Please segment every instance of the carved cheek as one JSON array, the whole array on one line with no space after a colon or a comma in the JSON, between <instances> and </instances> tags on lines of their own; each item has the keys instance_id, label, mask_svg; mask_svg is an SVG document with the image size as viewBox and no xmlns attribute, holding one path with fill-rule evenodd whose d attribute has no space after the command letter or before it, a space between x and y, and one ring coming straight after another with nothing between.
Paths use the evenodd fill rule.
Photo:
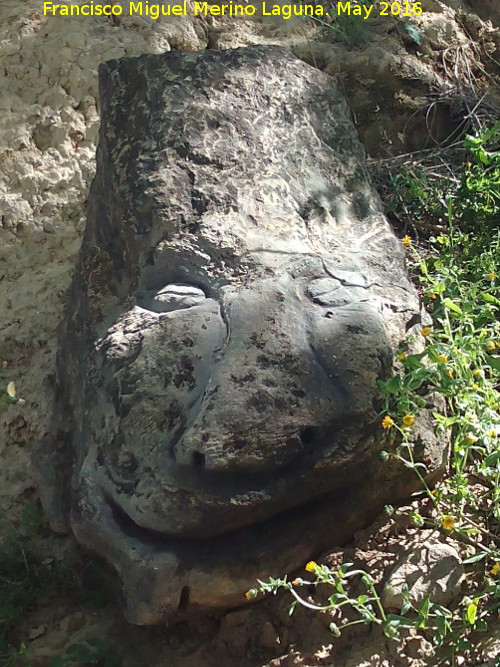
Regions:
<instances>
[{"instance_id":1,"label":"carved cheek","mask_svg":"<svg viewBox=\"0 0 500 667\"><path fill-rule=\"evenodd\" d=\"M184 429L190 413L202 397L209 379L213 360L223 345L226 334L218 303L208 298L202 305L162 315L154 324L147 327L141 334L140 351L136 351L135 358L126 360L122 365L115 363L111 381L107 382L108 392L102 403L109 404L113 400L116 417L113 435L108 433L101 445L106 461L111 468L121 467L120 460L132 457L140 460L143 466L162 466ZM121 334L123 347L127 348L127 333L126 328Z\"/></svg>"},{"instance_id":2,"label":"carved cheek","mask_svg":"<svg viewBox=\"0 0 500 667\"><path fill-rule=\"evenodd\" d=\"M311 343L316 352L317 358L333 384L338 387L345 398L345 404L349 411L354 413L363 408L370 400L369 392L375 397L377 390L377 380L382 378L384 369L391 357L391 349L382 318L375 304L367 300L336 307L311 309Z\"/></svg>"}]
</instances>

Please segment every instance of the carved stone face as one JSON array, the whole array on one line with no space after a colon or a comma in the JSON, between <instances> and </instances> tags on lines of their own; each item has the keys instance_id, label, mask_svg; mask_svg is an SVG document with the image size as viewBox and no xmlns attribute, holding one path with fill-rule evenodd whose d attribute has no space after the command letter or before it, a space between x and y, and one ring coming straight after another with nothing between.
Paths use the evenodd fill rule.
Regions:
<instances>
[{"instance_id":1,"label":"carved stone face","mask_svg":"<svg viewBox=\"0 0 500 667\"><path fill-rule=\"evenodd\" d=\"M100 384L89 403L94 425L86 430L92 471L98 458L99 488L113 506L140 527L177 537L196 539L214 536L259 521L346 485L344 461L365 448L362 442L336 442L336 435L373 408L377 378L382 376L390 351L383 320L383 301L370 291L362 274L338 270L335 278L319 257L288 257L281 270L271 277L249 281L247 285L222 287L217 295L195 284L170 283L159 290L149 290L137 298L138 305L125 312L96 344L99 369L106 381Z\"/></svg>"},{"instance_id":2,"label":"carved stone face","mask_svg":"<svg viewBox=\"0 0 500 667\"><path fill-rule=\"evenodd\" d=\"M344 541L398 491L399 483L375 464L380 449L378 380L388 376L394 351L420 313L417 297L404 272L402 251L384 218L363 166L363 157L344 102L330 79L277 47L255 47L225 52L175 53L109 62L101 70L102 123L97 174L90 197L88 222L67 317L61 334L56 404L51 429L34 456L40 472L42 498L55 530L71 530L80 542L104 555L120 573L126 594L128 619L137 623L157 623L179 611L239 605L257 577L281 574L299 566L323 547Z\"/></svg>"}]
</instances>

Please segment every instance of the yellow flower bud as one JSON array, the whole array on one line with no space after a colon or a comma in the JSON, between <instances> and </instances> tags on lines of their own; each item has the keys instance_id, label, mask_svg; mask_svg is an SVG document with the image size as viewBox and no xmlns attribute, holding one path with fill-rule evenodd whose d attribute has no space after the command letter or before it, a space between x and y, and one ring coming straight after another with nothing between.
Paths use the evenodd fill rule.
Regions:
<instances>
[{"instance_id":1,"label":"yellow flower bud","mask_svg":"<svg viewBox=\"0 0 500 667\"><path fill-rule=\"evenodd\" d=\"M409 427L414 423L415 419L415 417L414 416L410 414L406 414L403 418L402 421L402 425L405 427Z\"/></svg>"}]
</instances>

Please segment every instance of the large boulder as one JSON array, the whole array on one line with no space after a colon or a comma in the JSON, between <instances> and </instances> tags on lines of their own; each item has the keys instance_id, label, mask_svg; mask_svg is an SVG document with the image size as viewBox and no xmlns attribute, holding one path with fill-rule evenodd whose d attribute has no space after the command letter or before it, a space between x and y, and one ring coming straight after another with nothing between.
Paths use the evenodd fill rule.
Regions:
<instances>
[{"instance_id":1,"label":"large boulder","mask_svg":"<svg viewBox=\"0 0 500 667\"><path fill-rule=\"evenodd\" d=\"M60 336L54 411L50 430L34 452L42 500L54 530L73 533L80 543L104 555L122 578L130 622L157 624L178 614L243 604L245 591L261 578L290 571L328 546L342 544L386 503L407 495L418 486L417 476L380 462L381 439L379 381L390 376L394 353L409 329L419 331L420 303L405 271L403 251L381 211L381 205L365 170L363 152L341 95L330 77L298 60L280 47L259 46L219 52L177 52L111 61L100 67L101 123L97 173L90 194L87 226L74 278L69 307ZM443 454L426 429L424 437L416 440L432 474L442 471Z\"/></svg>"}]
</instances>

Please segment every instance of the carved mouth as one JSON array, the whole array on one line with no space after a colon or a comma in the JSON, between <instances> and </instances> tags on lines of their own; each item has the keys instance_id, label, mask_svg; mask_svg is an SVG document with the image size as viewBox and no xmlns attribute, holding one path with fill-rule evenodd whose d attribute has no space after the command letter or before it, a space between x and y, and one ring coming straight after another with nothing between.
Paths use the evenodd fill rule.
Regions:
<instances>
[{"instance_id":1,"label":"carved mouth","mask_svg":"<svg viewBox=\"0 0 500 667\"><path fill-rule=\"evenodd\" d=\"M332 497L332 493L346 493L348 488L359 482L366 474L362 465L349 463L349 451L338 443L334 459L330 451L331 442L325 429L320 433L309 426L305 435L317 444L300 457L282 467L278 473L228 472L208 470L202 466L169 464L163 468L164 478L151 473L153 485L148 488L147 496L137 492L137 501L132 501L129 487L108 471L100 475L100 492L114 513L115 519L126 530L128 526L144 532L144 538L151 537L155 545L162 541L168 544L169 540L206 541L271 521L275 518L298 512L296 508L320 506L324 499ZM137 539L142 540L139 533Z\"/></svg>"},{"instance_id":2,"label":"carved mouth","mask_svg":"<svg viewBox=\"0 0 500 667\"><path fill-rule=\"evenodd\" d=\"M189 559L194 544L215 556L226 544L234 548L234 542L245 542L250 539L259 541L285 533L299 541L308 540L307 535L314 529L304 530L305 526L316 524L314 517L330 516L332 507L341 507L352 494L357 495L356 487L364 484L370 466L369 461L346 464L342 456L348 453L340 449L337 453L338 459L327 463L324 456L309 458L308 465L288 465L285 474L257 476L252 480L258 484L249 484L249 475L227 475L223 473L197 470L186 471L176 478L184 492L193 493L193 499L200 496L201 491L207 493L207 505L191 506L200 510L199 518L181 532L151 528L133 517L110 490L100 487L101 496L110 509L112 520L123 534L147 548L160 551L174 551ZM218 521L220 515L217 511L220 502L227 508L232 508L234 513L227 516L225 521ZM189 510L183 516L189 519ZM211 493L216 488L219 494Z\"/></svg>"},{"instance_id":3,"label":"carved mouth","mask_svg":"<svg viewBox=\"0 0 500 667\"><path fill-rule=\"evenodd\" d=\"M110 497L106 495L105 500L111 511L112 518L116 525L123 534L147 548L155 551L183 553L183 558L189 553L193 551L193 545L197 545L196 556L194 562L198 562L200 555L200 549L208 556L224 550L227 545L255 539L261 540L261 536L276 534L276 530L283 531L285 526L289 526L287 530L298 534L303 532L304 523L314 524L314 517L331 511L332 507L338 506L340 498L345 499L351 492L326 493L306 503L283 510L270 517L214 536L204 537L189 537L179 536L146 528L139 525Z\"/></svg>"}]
</instances>

